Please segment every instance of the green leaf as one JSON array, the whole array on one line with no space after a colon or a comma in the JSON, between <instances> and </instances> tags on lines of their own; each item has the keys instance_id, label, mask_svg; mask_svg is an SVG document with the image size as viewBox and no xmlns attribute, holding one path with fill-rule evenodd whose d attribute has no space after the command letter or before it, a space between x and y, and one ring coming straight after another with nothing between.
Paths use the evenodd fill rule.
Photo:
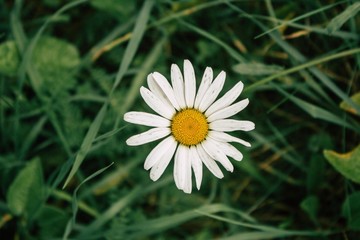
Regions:
<instances>
[{"instance_id":1,"label":"green leaf","mask_svg":"<svg viewBox=\"0 0 360 240\"><path fill-rule=\"evenodd\" d=\"M260 63L239 63L241 64L234 65L233 68L234 71L240 74L247 75L259 76L262 75L268 75L272 74L277 73L283 70L283 67L276 65L267 65Z\"/></svg>"},{"instance_id":2,"label":"green leaf","mask_svg":"<svg viewBox=\"0 0 360 240\"><path fill-rule=\"evenodd\" d=\"M331 150L324 150L324 155L325 157L335 169L347 178L357 183L360 183L360 145L358 145L355 149L347 153L342 154L335 152Z\"/></svg>"},{"instance_id":3,"label":"green leaf","mask_svg":"<svg viewBox=\"0 0 360 240\"><path fill-rule=\"evenodd\" d=\"M343 100L340 104L340 108L351 113L359 115L360 113L358 110L358 109L353 108L350 104L344 101ZM360 92L359 92L355 94L350 97L353 102L359 106L360 106Z\"/></svg>"},{"instance_id":4,"label":"green leaf","mask_svg":"<svg viewBox=\"0 0 360 240\"><path fill-rule=\"evenodd\" d=\"M333 148L334 143L332 138L329 134L324 132L320 132L315 134L310 137L308 142L307 146L310 151L314 153L322 153L322 150L325 149L329 149Z\"/></svg>"},{"instance_id":5,"label":"green leaf","mask_svg":"<svg viewBox=\"0 0 360 240\"><path fill-rule=\"evenodd\" d=\"M0 45L0 57L1 55L0 62L0 74L3 74L7 76L14 76L16 73L20 62L18 50L14 41L8 41L1 44Z\"/></svg>"},{"instance_id":6,"label":"green leaf","mask_svg":"<svg viewBox=\"0 0 360 240\"><path fill-rule=\"evenodd\" d=\"M75 86L76 82L73 76L76 72L78 65L79 67L80 61L79 52L75 46L63 40L52 37L41 37L38 41L34 49L32 59L34 65L37 70L42 77L40 78L42 82L39 83L42 90L49 92L53 95L57 95L57 93L61 91L70 89Z\"/></svg>"},{"instance_id":7,"label":"green leaf","mask_svg":"<svg viewBox=\"0 0 360 240\"><path fill-rule=\"evenodd\" d=\"M41 237L41 239L48 239L56 237L60 237L64 231L67 222L68 216L66 212L61 209L51 206L44 206L40 211L37 217L37 221L39 226L39 234Z\"/></svg>"},{"instance_id":8,"label":"green leaf","mask_svg":"<svg viewBox=\"0 0 360 240\"><path fill-rule=\"evenodd\" d=\"M311 156L310 161L307 172L306 182L306 186L308 193L313 194L311 193L316 193L318 189L320 189L324 180L324 175L325 163L324 158L321 154L317 153L313 153Z\"/></svg>"},{"instance_id":9,"label":"green leaf","mask_svg":"<svg viewBox=\"0 0 360 240\"><path fill-rule=\"evenodd\" d=\"M309 195L311 196L306 197L300 204L301 209L305 211L313 222L317 223L316 217L318 212L319 206L319 201L318 197L314 195Z\"/></svg>"},{"instance_id":10,"label":"green leaf","mask_svg":"<svg viewBox=\"0 0 360 240\"><path fill-rule=\"evenodd\" d=\"M360 192L356 192L347 197L342 206L342 214L347 220L347 224L348 228L352 230L359 231L360 229Z\"/></svg>"},{"instance_id":11,"label":"green leaf","mask_svg":"<svg viewBox=\"0 0 360 240\"><path fill-rule=\"evenodd\" d=\"M75 68L79 65L80 61L79 57L79 53L76 47L70 43L63 40L52 37L47 36L47 37L44 36L39 39L34 51L33 56L34 63L40 70L45 71L52 71L60 69L63 70L70 70Z\"/></svg>"},{"instance_id":12,"label":"green leaf","mask_svg":"<svg viewBox=\"0 0 360 240\"><path fill-rule=\"evenodd\" d=\"M360 9L360 2L355 2L355 3L349 6L340 14L331 20L327 27L328 32L331 33L335 32L336 31L341 28L344 23L357 14Z\"/></svg>"},{"instance_id":13,"label":"green leaf","mask_svg":"<svg viewBox=\"0 0 360 240\"><path fill-rule=\"evenodd\" d=\"M11 185L7 194L7 203L9 208L14 215L22 215L31 216L40 206L44 198L44 187L42 169L41 164L39 158L34 158L29 162L25 168L20 171Z\"/></svg>"}]
</instances>

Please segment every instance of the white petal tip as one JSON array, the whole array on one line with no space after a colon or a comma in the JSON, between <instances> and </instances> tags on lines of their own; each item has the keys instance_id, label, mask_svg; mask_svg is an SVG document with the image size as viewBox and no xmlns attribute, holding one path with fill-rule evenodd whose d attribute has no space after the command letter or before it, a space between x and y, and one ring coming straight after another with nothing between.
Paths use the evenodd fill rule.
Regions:
<instances>
[{"instance_id":1,"label":"white petal tip","mask_svg":"<svg viewBox=\"0 0 360 240\"><path fill-rule=\"evenodd\" d=\"M191 192L191 188L190 190L184 190L183 189L184 193L189 194L191 194L192 190Z\"/></svg>"},{"instance_id":2,"label":"white petal tip","mask_svg":"<svg viewBox=\"0 0 360 240\"><path fill-rule=\"evenodd\" d=\"M155 72L151 73L152 77L155 78L159 76L160 75L162 75L158 72Z\"/></svg>"},{"instance_id":3,"label":"white petal tip","mask_svg":"<svg viewBox=\"0 0 360 240\"><path fill-rule=\"evenodd\" d=\"M130 142L128 138L126 141L126 143L128 146L132 146L131 143L131 139Z\"/></svg>"},{"instance_id":4,"label":"white petal tip","mask_svg":"<svg viewBox=\"0 0 360 240\"><path fill-rule=\"evenodd\" d=\"M137 146L136 142L132 141L132 137L131 137L126 140L126 144L129 146Z\"/></svg>"},{"instance_id":5,"label":"white petal tip","mask_svg":"<svg viewBox=\"0 0 360 240\"><path fill-rule=\"evenodd\" d=\"M150 179L155 182L156 181L158 180L158 177L152 174L150 174ZM146 170L148 170L147 168Z\"/></svg>"},{"instance_id":6,"label":"white petal tip","mask_svg":"<svg viewBox=\"0 0 360 240\"><path fill-rule=\"evenodd\" d=\"M144 92L146 88L143 86L140 87L140 92L141 94L144 93Z\"/></svg>"}]
</instances>

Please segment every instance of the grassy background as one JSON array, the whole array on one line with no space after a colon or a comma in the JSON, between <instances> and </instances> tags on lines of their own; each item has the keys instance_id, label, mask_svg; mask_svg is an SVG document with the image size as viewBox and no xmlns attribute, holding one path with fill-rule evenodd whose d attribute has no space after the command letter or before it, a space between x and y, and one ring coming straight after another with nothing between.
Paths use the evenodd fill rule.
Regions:
<instances>
[{"instance_id":1,"label":"grassy background","mask_svg":"<svg viewBox=\"0 0 360 240\"><path fill-rule=\"evenodd\" d=\"M360 91L359 80L360 53L359 44L359 4L349 0L281 1L269 0L259 1L190 1L56 0L14 1L0 0L0 236L5 239L270 239L357 239L360 235L360 190L357 184L349 180L332 167L322 154L326 148L340 153L349 152L359 144L360 124L359 120L360 106L349 97ZM243 81L245 89L241 97L250 99L250 105L236 117L256 122L256 129L250 133L235 133L236 136L250 141L253 145L249 149L236 146L244 153L244 161L234 162L235 168L233 174L225 173L224 179L218 180L205 169L202 187L189 195L177 190L173 181L171 163L159 181L152 182L143 167L144 160L156 143L135 147L126 146L125 139L148 128L127 124L121 119L128 110L150 111L139 96L139 87L146 84L147 73L158 71L169 77L171 64L175 63L182 67L183 59L189 59L194 65L198 83L206 66L213 67L215 75L224 69L228 75L222 94L238 81ZM360 171L360 157L355 158L350 168ZM342 101L347 103L347 111L339 106Z\"/></svg>"}]
</instances>

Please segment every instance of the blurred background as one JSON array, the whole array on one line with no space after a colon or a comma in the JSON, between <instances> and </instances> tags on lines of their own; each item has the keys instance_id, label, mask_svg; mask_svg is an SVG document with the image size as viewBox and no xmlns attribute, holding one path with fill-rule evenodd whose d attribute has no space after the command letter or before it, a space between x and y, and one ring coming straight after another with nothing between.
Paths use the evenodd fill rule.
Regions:
<instances>
[{"instance_id":1,"label":"blurred background","mask_svg":"<svg viewBox=\"0 0 360 240\"><path fill-rule=\"evenodd\" d=\"M318 0L311 1L251 0L234 1L228 0L211 1L193 0L174 1L166 0L127 1L121 0L51 0L16 1L0 0L0 239L309 239L360 239L360 126L359 43L360 3L356 1ZM257 128L250 133L238 132L232 134L252 143L251 149L234 144L245 156L241 162L232 161L235 167L233 174L224 171L224 179L216 179L205 167L202 188L188 195L177 189L172 178L172 162L158 182L150 181L149 172L143 169L144 160L156 143L131 148L124 143L127 138L149 128L125 123L122 116L128 111L151 111L138 94L140 86L146 86L146 76L155 70L170 79L170 67L173 62L182 68L184 58L193 62L198 86L205 67L212 67L216 76L223 69L228 76L220 96L240 80L246 86L239 99L249 98L251 104L235 118L253 121Z\"/></svg>"}]
</instances>

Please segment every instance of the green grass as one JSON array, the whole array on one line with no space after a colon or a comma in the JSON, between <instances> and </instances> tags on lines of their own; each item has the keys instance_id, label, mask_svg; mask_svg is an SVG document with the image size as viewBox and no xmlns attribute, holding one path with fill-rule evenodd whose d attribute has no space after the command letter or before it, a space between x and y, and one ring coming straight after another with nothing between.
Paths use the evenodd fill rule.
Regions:
<instances>
[{"instance_id":1,"label":"green grass","mask_svg":"<svg viewBox=\"0 0 360 240\"><path fill-rule=\"evenodd\" d=\"M188 0L184 1L62 0L11 1L1 0L0 6L0 236L6 239L277 239L358 239L360 235L360 186L350 174L360 174L358 150L352 152L360 143L360 102L353 95L359 92L360 42L360 4L355 1L277 1L273 0L239 1L226 0L212 1ZM253 121L257 129L248 133L232 133L252 143L252 148L237 147L245 156L241 162L232 161L235 168L233 173L224 172L225 178L218 180L205 168L201 189L189 195L177 189L173 180L172 162L158 182L151 181L147 171L143 169L144 160L156 143L131 148L125 144L127 138L148 128L123 122L123 115L129 111L151 111L140 98L139 88L146 85L146 75L157 70L169 79L171 63L177 63L182 70L183 59L189 59L194 65L198 85L206 66L212 67L215 74L226 70L227 77L222 95L240 80L246 85L240 98L249 98L251 104L235 118Z\"/></svg>"}]
</instances>

